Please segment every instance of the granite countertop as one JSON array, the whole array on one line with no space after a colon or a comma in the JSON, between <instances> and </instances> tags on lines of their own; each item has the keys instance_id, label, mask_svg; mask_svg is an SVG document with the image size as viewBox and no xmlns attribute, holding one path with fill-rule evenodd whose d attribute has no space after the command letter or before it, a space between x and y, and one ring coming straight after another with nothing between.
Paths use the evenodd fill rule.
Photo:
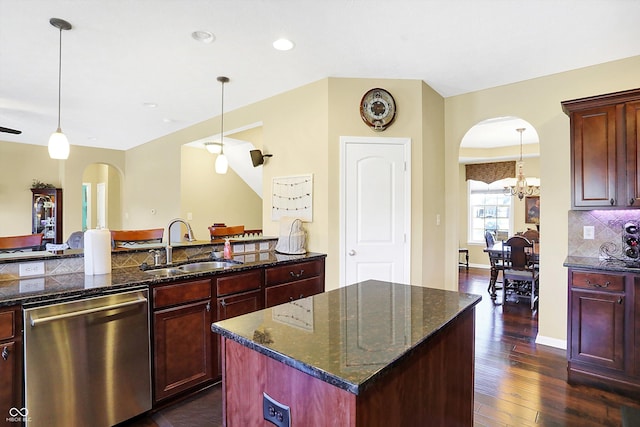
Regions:
<instances>
[{"instance_id":1,"label":"granite countertop","mask_svg":"<svg viewBox=\"0 0 640 427\"><path fill-rule=\"evenodd\" d=\"M437 289L370 280L299 300L211 324L212 331L292 367L354 394L358 394L391 369L395 363L448 324L462 313L470 310L481 300L481 296Z\"/></svg>"},{"instance_id":2,"label":"granite countertop","mask_svg":"<svg viewBox=\"0 0 640 427\"><path fill-rule=\"evenodd\" d=\"M243 263L227 269L206 272L188 273L170 277L162 276L156 276L146 273L137 267L114 268L110 274L98 275L86 275L82 273L61 274L35 277L28 277L15 280L0 280L0 306L42 304L55 300L65 300L100 295L120 290L146 287L156 284L223 274L233 271L240 271L289 263L307 259L313 259L327 255L316 253L308 253L301 255L289 255L272 252L260 252L235 256L235 260Z\"/></svg>"},{"instance_id":3,"label":"granite countertop","mask_svg":"<svg viewBox=\"0 0 640 427\"><path fill-rule=\"evenodd\" d=\"M563 265L565 267L594 269L608 271L631 273L640 273L640 261L612 259L605 259L593 257L589 257L567 256Z\"/></svg>"}]
</instances>

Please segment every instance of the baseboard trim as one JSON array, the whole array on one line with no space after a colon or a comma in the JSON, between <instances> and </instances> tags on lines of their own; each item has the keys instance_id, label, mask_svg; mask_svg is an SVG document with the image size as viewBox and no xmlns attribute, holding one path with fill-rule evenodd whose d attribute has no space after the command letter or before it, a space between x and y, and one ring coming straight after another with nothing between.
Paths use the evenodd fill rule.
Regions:
<instances>
[{"instance_id":1,"label":"baseboard trim","mask_svg":"<svg viewBox=\"0 0 640 427\"><path fill-rule=\"evenodd\" d=\"M544 345L564 350L568 349L567 348L567 344L566 340L562 340L554 338L542 336L538 334L535 341L537 345L538 344Z\"/></svg>"}]
</instances>

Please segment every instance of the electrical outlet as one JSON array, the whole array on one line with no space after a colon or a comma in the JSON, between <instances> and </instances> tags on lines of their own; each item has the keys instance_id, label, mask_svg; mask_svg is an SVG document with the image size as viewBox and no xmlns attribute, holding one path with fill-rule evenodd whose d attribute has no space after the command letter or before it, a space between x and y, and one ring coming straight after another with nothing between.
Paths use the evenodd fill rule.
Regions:
<instances>
[{"instance_id":1,"label":"electrical outlet","mask_svg":"<svg viewBox=\"0 0 640 427\"><path fill-rule=\"evenodd\" d=\"M591 240L595 238L595 227L593 226L583 226L583 239L589 239Z\"/></svg>"},{"instance_id":2,"label":"electrical outlet","mask_svg":"<svg viewBox=\"0 0 640 427\"><path fill-rule=\"evenodd\" d=\"M291 419L290 408L287 406L278 402L265 393L263 391L263 418L267 421L278 427L291 427Z\"/></svg>"},{"instance_id":3,"label":"electrical outlet","mask_svg":"<svg viewBox=\"0 0 640 427\"><path fill-rule=\"evenodd\" d=\"M36 276L40 276L45 274L44 262L35 262L31 263L19 264L19 276L21 277Z\"/></svg>"}]
</instances>

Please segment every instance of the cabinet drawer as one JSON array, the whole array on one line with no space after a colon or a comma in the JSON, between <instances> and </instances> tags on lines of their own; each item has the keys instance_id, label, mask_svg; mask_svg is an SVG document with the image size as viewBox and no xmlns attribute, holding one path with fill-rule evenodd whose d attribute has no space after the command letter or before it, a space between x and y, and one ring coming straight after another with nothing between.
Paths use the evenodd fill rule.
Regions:
<instances>
[{"instance_id":1,"label":"cabinet drawer","mask_svg":"<svg viewBox=\"0 0 640 427\"><path fill-rule=\"evenodd\" d=\"M324 285L322 277L317 277L308 279L286 284L283 284L266 288L265 293L265 306L270 307L310 296L323 292Z\"/></svg>"},{"instance_id":2,"label":"cabinet drawer","mask_svg":"<svg viewBox=\"0 0 640 427\"><path fill-rule=\"evenodd\" d=\"M307 279L321 275L324 271L324 266L322 260L318 260L312 261L291 264L277 267L268 268L266 271L266 286L270 286L282 283Z\"/></svg>"},{"instance_id":3,"label":"cabinet drawer","mask_svg":"<svg viewBox=\"0 0 640 427\"><path fill-rule=\"evenodd\" d=\"M624 292L625 288L625 279L624 275L618 275L606 273L587 272L579 271L572 271L571 280L571 286L575 288L580 288L601 291Z\"/></svg>"},{"instance_id":4,"label":"cabinet drawer","mask_svg":"<svg viewBox=\"0 0 640 427\"><path fill-rule=\"evenodd\" d=\"M14 337L15 333L14 325L15 325L15 311L7 311L5 312L0 312L0 340L10 339Z\"/></svg>"},{"instance_id":5,"label":"cabinet drawer","mask_svg":"<svg viewBox=\"0 0 640 427\"><path fill-rule=\"evenodd\" d=\"M262 293L261 289L248 292L237 294L221 298L217 298L217 316L216 320L222 320L260 310L263 306Z\"/></svg>"},{"instance_id":6,"label":"cabinet drawer","mask_svg":"<svg viewBox=\"0 0 640 427\"><path fill-rule=\"evenodd\" d=\"M263 270L258 269L245 272L215 278L217 297L257 289L261 287L263 279Z\"/></svg>"},{"instance_id":7,"label":"cabinet drawer","mask_svg":"<svg viewBox=\"0 0 640 427\"><path fill-rule=\"evenodd\" d=\"M153 308L159 308L211 298L211 279L181 282L169 285L157 287L153 289Z\"/></svg>"}]
</instances>

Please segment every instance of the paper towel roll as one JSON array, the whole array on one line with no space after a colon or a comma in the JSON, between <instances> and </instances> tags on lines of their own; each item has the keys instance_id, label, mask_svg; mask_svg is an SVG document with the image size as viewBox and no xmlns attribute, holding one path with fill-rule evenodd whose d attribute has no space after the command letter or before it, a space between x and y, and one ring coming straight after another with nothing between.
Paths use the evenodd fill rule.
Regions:
<instances>
[{"instance_id":1,"label":"paper towel roll","mask_svg":"<svg viewBox=\"0 0 640 427\"><path fill-rule=\"evenodd\" d=\"M107 274L111 273L111 232L107 229L91 229L84 232L84 265L85 275L92 275Z\"/></svg>"}]
</instances>

